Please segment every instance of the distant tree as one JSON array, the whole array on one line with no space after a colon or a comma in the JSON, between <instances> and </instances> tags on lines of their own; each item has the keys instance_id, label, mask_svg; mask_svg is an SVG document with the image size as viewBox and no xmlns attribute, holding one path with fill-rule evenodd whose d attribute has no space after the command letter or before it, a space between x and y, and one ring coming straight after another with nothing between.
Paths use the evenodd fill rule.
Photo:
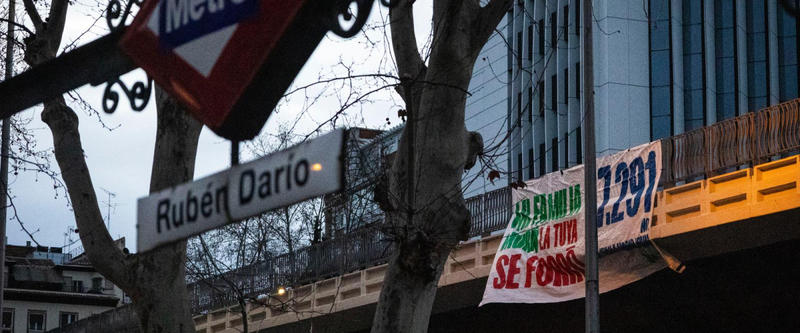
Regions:
<instances>
[{"instance_id":1,"label":"distant tree","mask_svg":"<svg viewBox=\"0 0 800 333\"><path fill-rule=\"evenodd\" d=\"M302 248L319 241L323 217L322 198L315 198L282 208L202 234L189 240L187 262L187 280L206 297L211 293L235 301L239 306L235 309L242 318L242 331L247 332L249 328L248 315L248 304L269 305L269 297L278 290L264 290L265 286L285 286L309 269L304 261L295 261L295 252ZM271 137L260 137L247 145L252 154L258 157L286 148L293 143L294 138L284 127ZM263 268L276 266L272 259L281 256L286 256L289 267L282 267L281 272L265 272ZM291 299L281 298L282 306L291 311Z\"/></svg>"}]
</instances>

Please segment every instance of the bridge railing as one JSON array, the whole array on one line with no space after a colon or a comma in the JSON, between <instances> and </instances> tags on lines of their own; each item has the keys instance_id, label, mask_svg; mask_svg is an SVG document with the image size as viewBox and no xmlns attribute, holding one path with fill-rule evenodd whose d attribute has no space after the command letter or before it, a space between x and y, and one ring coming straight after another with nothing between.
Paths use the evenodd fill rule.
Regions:
<instances>
[{"instance_id":1,"label":"bridge railing","mask_svg":"<svg viewBox=\"0 0 800 333\"><path fill-rule=\"evenodd\" d=\"M717 175L739 167L754 165L768 161L774 157L796 152L800 150L800 99L795 99L754 112L718 122L708 126L667 138L662 139L663 164L662 185L670 185L679 182Z\"/></svg>"},{"instance_id":2,"label":"bridge railing","mask_svg":"<svg viewBox=\"0 0 800 333\"><path fill-rule=\"evenodd\" d=\"M240 295L254 298L258 295L274 293L279 286L296 286L385 263L391 253L391 244L381 230L380 226L376 224L347 234L340 237L322 242L274 257L268 257L258 263L228 272L215 278L195 282L189 285L189 291L192 298L192 310L195 314L235 304ZM485 234L505 228L510 216L510 189L503 188L467 199L467 206L473 214L471 222L470 237Z\"/></svg>"},{"instance_id":3,"label":"bridge railing","mask_svg":"<svg viewBox=\"0 0 800 333\"><path fill-rule=\"evenodd\" d=\"M700 177L712 176L732 168L762 163L775 156L797 152L800 148L800 99L798 99L724 121L662 140L663 170L661 184L666 186ZM250 297L274 292L279 286L295 286L347 273L386 262L391 252L391 245L377 224L342 236L274 257L269 257L256 264L226 273L216 278L193 283L189 286L192 297L192 312L197 313L235 304L239 293L229 287L232 282L242 294ZM511 190L507 187L466 199L466 205L471 214L469 237L484 235L505 228L511 216Z\"/></svg>"},{"instance_id":4,"label":"bridge railing","mask_svg":"<svg viewBox=\"0 0 800 333\"><path fill-rule=\"evenodd\" d=\"M500 189L475 196L466 199L466 205L471 214L470 229L469 236L472 237L487 234L505 228L511 216L511 192L509 187L505 187Z\"/></svg>"}]
</instances>

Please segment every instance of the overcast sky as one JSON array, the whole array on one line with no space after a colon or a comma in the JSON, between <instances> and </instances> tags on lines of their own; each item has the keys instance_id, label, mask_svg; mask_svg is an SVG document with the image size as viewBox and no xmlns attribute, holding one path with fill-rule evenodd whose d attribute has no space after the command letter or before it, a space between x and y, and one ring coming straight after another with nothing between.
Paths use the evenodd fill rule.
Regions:
<instances>
[{"instance_id":1,"label":"overcast sky","mask_svg":"<svg viewBox=\"0 0 800 333\"><path fill-rule=\"evenodd\" d=\"M87 162L104 217L110 216L110 231L113 238L126 237L128 248L135 252L136 199L147 195L148 191L155 134L155 108L152 99L143 113L134 112L128 108L124 96L117 111L112 115L101 114L100 118L112 131L102 127L97 117L75 108L80 117L80 129ZM345 40L329 33L308 61L293 85L297 87L317 81L319 77L334 77L346 72L342 64L351 65L355 74L373 73L380 68L385 72L393 68L391 55L386 54L388 45L384 33L388 35L389 31L374 27L382 25L381 14L387 14L385 9L378 10L377 1L369 22L373 27L366 38L363 32L353 39ZM57 196L50 179L30 173L22 173L17 176L10 175L10 188L19 218L34 235L35 240L45 246L64 246L77 239L77 234L68 232L69 227L75 227L75 219L61 191ZM297 121L300 110L306 108L305 91L295 94L281 104L278 111L272 114L261 135L273 134L282 126L297 124L294 132L302 136L310 133L339 108L347 89L333 85L322 91L313 89L307 92L313 95L322 92L326 97L312 105L307 113ZM349 111L347 116L337 122L337 126L361 126L384 129L399 124L397 116L398 100L391 91L385 90ZM79 45L88 42L107 32L104 20L96 21L98 6L94 3L79 2L70 9L63 43L68 43L79 37ZM204 127L200 140L195 173L195 179L226 169L230 164L229 155L230 143ZM40 149L53 147L49 129L39 119L41 111L40 105L24 112L20 116L33 118L30 128L36 135ZM424 45L430 23L430 1L416 1L418 40ZM84 86L77 91L97 109L101 110L102 93L105 86ZM9 244L20 245L31 239L21 230L19 222L9 219L7 230ZM130 82L145 77L141 69L123 76L123 81ZM375 82L359 82L356 91L367 91L375 88ZM23 14L19 4L18 18ZM109 201L108 191L114 194ZM79 241L70 248L80 245Z\"/></svg>"}]
</instances>

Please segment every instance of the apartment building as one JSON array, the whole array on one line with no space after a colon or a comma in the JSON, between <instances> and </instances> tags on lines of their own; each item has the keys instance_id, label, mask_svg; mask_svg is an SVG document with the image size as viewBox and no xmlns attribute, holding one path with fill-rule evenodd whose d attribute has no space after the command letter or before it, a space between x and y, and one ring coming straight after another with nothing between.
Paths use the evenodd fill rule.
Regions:
<instances>
[{"instance_id":1,"label":"apartment building","mask_svg":"<svg viewBox=\"0 0 800 333\"><path fill-rule=\"evenodd\" d=\"M122 290L104 277L93 268L84 254L72 255L57 247L33 246L29 243L23 246L15 245L7 245L4 269L4 300L2 316L2 333L44 332L114 308L121 304L124 299ZM124 247L124 238L117 241L118 245Z\"/></svg>"}]
</instances>

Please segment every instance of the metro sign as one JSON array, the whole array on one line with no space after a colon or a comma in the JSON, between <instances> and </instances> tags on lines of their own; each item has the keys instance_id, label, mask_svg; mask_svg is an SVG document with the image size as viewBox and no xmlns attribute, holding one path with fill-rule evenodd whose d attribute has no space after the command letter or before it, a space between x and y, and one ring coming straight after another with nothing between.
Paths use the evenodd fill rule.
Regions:
<instances>
[{"instance_id":1,"label":"metro sign","mask_svg":"<svg viewBox=\"0 0 800 333\"><path fill-rule=\"evenodd\" d=\"M329 10L329 1L303 0L148 0L121 40L121 48L164 89L179 100L201 121L219 135L232 140L250 139L258 133L275 106L294 78L328 30L324 18Z\"/></svg>"}]
</instances>

